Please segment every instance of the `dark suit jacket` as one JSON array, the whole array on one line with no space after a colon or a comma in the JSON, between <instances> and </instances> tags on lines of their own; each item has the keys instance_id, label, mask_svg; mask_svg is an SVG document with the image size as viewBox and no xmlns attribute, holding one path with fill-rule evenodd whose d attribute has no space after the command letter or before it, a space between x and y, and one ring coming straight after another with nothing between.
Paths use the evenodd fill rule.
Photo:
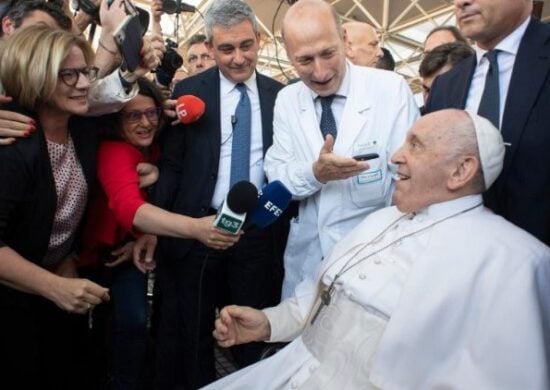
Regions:
<instances>
[{"instance_id":1,"label":"dark suit jacket","mask_svg":"<svg viewBox=\"0 0 550 390\"><path fill-rule=\"evenodd\" d=\"M497 213L536 236L547 244L550 244L550 26L532 19L520 43L513 71L505 105L501 129L504 142L512 144L506 148L503 171L485 196L486 205ZM434 81L426 108L426 113L446 108L464 108L476 63L476 56L468 58Z\"/></svg>"},{"instance_id":2,"label":"dark suit jacket","mask_svg":"<svg viewBox=\"0 0 550 390\"><path fill-rule=\"evenodd\" d=\"M194 217L206 216L209 211L217 179L221 141L220 104L220 80L218 68L214 67L195 76L183 80L176 85L173 94L174 98L187 94L197 96L205 102L205 113L196 123L175 126L166 131L161 141L161 149L160 177L155 189L154 202L161 207L177 213ZM284 85L270 78L257 73L256 79L260 98L264 154L272 143L273 110L277 93ZM163 258L169 257L180 259L189 251L193 240L163 239Z\"/></svg>"},{"instance_id":3,"label":"dark suit jacket","mask_svg":"<svg viewBox=\"0 0 550 390\"><path fill-rule=\"evenodd\" d=\"M56 189L45 138L39 123L37 121L37 132L29 137L20 139L13 145L0 147L0 247L8 246L29 261L40 265L47 251L57 204ZM95 182L96 151L99 132L91 126L88 119L72 118L69 125L76 153L83 170L90 191ZM28 305L28 295L4 286L0 286L0 305Z\"/></svg>"}]
</instances>

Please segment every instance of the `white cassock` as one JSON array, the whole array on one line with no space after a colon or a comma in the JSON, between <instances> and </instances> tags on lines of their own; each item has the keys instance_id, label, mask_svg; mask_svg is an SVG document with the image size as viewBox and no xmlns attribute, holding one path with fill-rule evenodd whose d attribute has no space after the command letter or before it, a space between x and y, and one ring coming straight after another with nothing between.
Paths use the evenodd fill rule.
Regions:
<instances>
[{"instance_id":1,"label":"white cassock","mask_svg":"<svg viewBox=\"0 0 550 390\"><path fill-rule=\"evenodd\" d=\"M343 268L353 266L338 278L331 302L311 325L312 314L317 310L318 300L312 305L313 297L317 296L317 287L307 280L296 288L296 295L273 308L265 309L271 325L271 341L293 341L274 356L237 372L210 385L207 389L436 389L549 389L550 364L550 248L522 230L482 207L479 194L429 206L415 216L404 216L394 207L379 210L368 217L337 245L320 272L323 290Z\"/></svg>"}]
</instances>

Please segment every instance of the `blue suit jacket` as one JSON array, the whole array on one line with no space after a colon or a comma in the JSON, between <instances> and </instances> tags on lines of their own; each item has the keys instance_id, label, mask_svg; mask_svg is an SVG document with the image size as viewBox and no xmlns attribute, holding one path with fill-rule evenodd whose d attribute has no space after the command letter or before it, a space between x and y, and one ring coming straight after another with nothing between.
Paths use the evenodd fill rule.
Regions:
<instances>
[{"instance_id":1,"label":"blue suit jacket","mask_svg":"<svg viewBox=\"0 0 550 390\"><path fill-rule=\"evenodd\" d=\"M173 94L174 98L187 94L197 96L205 102L205 113L197 122L187 125L178 125L168 129L161 140L162 156L160 167L161 174L155 190L154 201L157 205L173 212L194 217L206 216L210 207L217 179L221 141L220 104L220 80L218 67L214 67L194 76L183 80L176 85ZM264 154L272 143L272 134L273 110L277 93L284 86L275 80L257 73L257 84L260 99ZM182 258L190 248L193 240L163 239L163 255L173 258Z\"/></svg>"},{"instance_id":2,"label":"blue suit jacket","mask_svg":"<svg viewBox=\"0 0 550 390\"><path fill-rule=\"evenodd\" d=\"M487 206L510 221L528 231L549 245L550 241L550 25L543 24L535 20L531 20L519 46L505 105L501 129L504 142L512 144L506 148L503 170L498 179L484 196L485 202ZM425 108L426 113L446 108L464 109L476 63L476 56L471 56L434 81L428 101Z\"/></svg>"}]
</instances>

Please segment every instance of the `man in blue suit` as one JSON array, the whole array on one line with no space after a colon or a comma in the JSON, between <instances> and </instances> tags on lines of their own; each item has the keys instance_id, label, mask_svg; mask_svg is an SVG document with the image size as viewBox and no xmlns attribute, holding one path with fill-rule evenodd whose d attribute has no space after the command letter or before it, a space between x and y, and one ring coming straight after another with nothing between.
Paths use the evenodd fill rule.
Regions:
<instances>
[{"instance_id":1,"label":"man in blue suit","mask_svg":"<svg viewBox=\"0 0 550 390\"><path fill-rule=\"evenodd\" d=\"M238 0L228 0L213 3L204 17L209 47L217 66L180 82L175 87L174 98L184 95L194 95L203 100L206 106L205 114L196 122L188 125L179 125L169 129L163 140L161 172L155 195L158 204L174 212L191 216L207 216L220 208L234 180L236 163L233 158L239 152L235 147L242 142L242 123L248 122L249 139L244 142L249 161L240 179L248 180L260 188L265 182L263 167L264 154L272 142L272 125L274 101L283 84L255 72L259 46L259 35L253 10L245 3ZM199 241L190 240L162 239L160 245L161 254L158 271L161 301L158 341L157 387L163 389L176 388L183 383L188 390L207 384L215 379L212 330L220 291L226 283L230 292L224 303L236 303L259 308L271 305L278 297L281 280L273 274L277 266L276 243L284 247L284 240L278 240L272 228L261 229L252 227L246 231L237 244L226 250L209 250ZM258 360L261 344L235 352L237 363L242 366Z\"/></svg>"},{"instance_id":2,"label":"man in blue suit","mask_svg":"<svg viewBox=\"0 0 550 390\"><path fill-rule=\"evenodd\" d=\"M454 0L457 21L463 34L477 43L476 56L472 56L437 78L432 86L430 97L426 105L426 113L446 108L466 108L490 119L501 131L507 147L503 170L498 180L484 197L486 205L497 213L531 233L544 242L550 245L550 27L530 17L533 5L531 0Z\"/></svg>"}]
</instances>

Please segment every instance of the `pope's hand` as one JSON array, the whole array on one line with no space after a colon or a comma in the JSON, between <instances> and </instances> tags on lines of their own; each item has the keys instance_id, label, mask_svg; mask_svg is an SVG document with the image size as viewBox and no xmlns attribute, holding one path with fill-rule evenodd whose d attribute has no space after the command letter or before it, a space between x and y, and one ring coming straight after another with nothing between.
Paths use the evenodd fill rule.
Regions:
<instances>
[{"instance_id":1,"label":"pope's hand","mask_svg":"<svg viewBox=\"0 0 550 390\"><path fill-rule=\"evenodd\" d=\"M269 322L267 317L262 311L248 307L232 305L226 307L221 310L220 315L215 322L215 329L212 334L220 346L226 348L235 345L256 341L265 341L269 339L271 331Z\"/></svg>"}]
</instances>

